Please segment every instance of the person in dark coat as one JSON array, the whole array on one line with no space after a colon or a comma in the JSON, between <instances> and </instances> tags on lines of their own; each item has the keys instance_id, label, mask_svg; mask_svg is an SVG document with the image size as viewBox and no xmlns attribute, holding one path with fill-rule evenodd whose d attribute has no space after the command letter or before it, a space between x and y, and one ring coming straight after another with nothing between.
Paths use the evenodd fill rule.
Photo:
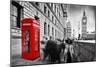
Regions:
<instances>
[{"instance_id":1,"label":"person in dark coat","mask_svg":"<svg viewBox=\"0 0 100 67\"><path fill-rule=\"evenodd\" d=\"M47 50L45 50L47 54L49 57L51 63L55 63L56 61L60 62L60 58L59 53L57 47L57 43L56 42L52 40L48 40L46 45L45 48Z\"/></svg>"},{"instance_id":2,"label":"person in dark coat","mask_svg":"<svg viewBox=\"0 0 100 67\"><path fill-rule=\"evenodd\" d=\"M65 47L65 43L62 42L61 45L62 52L64 53Z\"/></svg>"},{"instance_id":3,"label":"person in dark coat","mask_svg":"<svg viewBox=\"0 0 100 67\"><path fill-rule=\"evenodd\" d=\"M63 52L64 54L65 44L65 43L59 39L56 40L60 42L60 44L56 44L59 46L57 46L58 50L59 53Z\"/></svg>"},{"instance_id":4,"label":"person in dark coat","mask_svg":"<svg viewBox=\"0 0 100 67\"><path fill-rule=\"evenodd\" d=\"M70 52L68 48L67 56L67 60L66 58L67 62L67 63L71 63L72 61L71 53Z\"/></svg>"}]
</instances>

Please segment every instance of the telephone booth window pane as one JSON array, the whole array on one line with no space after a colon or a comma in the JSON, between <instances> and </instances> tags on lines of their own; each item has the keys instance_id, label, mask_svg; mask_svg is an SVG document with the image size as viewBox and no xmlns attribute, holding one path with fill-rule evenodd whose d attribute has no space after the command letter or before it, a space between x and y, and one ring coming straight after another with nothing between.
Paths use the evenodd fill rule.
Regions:
<instances>
[{"instance_id":1,"label":"telephone booth window pane","mask_svg":"<svg viewBox=\"0 0 100 67\"><path fill-rule=\"evenodd\" d=\"M38 36L39 32L37 29L35 32L35 49L37 52L39 43L38 41L39 35Z\"/></svg>"},{"instance_id":2,"label":"telephone booth window pane","mask_svg":"<svg viewBox=\"0 0 100 67\"><path fill-rule=\"evenodd\" d=\"M29 35L30 37L29 30L25 30L27 31L24 31L24 40L25 38L24 43L24 52L30 52L29 48L30 46L29 47L30 43Z\"/></svg>"}]
</instances>

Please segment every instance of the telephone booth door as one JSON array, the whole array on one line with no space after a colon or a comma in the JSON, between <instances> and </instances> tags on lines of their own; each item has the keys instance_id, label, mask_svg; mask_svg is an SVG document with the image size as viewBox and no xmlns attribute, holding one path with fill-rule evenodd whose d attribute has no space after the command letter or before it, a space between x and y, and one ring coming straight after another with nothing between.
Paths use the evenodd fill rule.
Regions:
<instances>
[{"instance_id":1,"label":"telephone booth door","mask_svg":"<svg viewBox=\"0 0 100 67\"><path fill-rule=\"evenodd\" d=\"M39 22L34 19L30 18L26 18L22 20L22 28L21 26L22 32L22 58L26 59L30 59L33 60L39 57L40 57L40 29Z\"/></svg>"},{"instance_id":2,"label":"telephone booth door","mask_svg":"<svg viewBox=\"0 0 100 67\"><path fill-rule=\"evenodd\" d=\"M38 26L34 26L34 45L35 43L34 48L35 57L41 56L40 55L40 30Z\"/></svg>"}]
</instances>

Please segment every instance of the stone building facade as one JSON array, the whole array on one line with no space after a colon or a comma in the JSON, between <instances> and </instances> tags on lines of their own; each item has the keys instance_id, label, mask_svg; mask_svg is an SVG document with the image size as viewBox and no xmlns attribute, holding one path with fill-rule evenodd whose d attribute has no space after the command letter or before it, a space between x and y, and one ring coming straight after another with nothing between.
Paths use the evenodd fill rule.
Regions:
<instances>
[{"instance_id":1,"label":"stone building facade","mask_svg":"<svg viewBox=\"0 0 100 67\"><path fill-rule=\"evenodd\" d=\"M21 24L21 20L24 18L34 18L35 15L39 17L40 19L40 41L44 40L45 39L49 40L51 38L55 40L56 39L63 39L64 37L65 20L66 21L64 18L67 16L64 16L68 14L64 14L67 12L64 12L63 4L51 3L36 2L28 1L11 1L11 39L12 51L14 52L11 52L13 56L14 55L21 55L21 27L20 29Z\"/></svg>"},{"instance_id":2,"label":"stone building facade","mask_svg":"<svg viewBox=\"0 0 100 67\"><path fill-rule=\"evenodd\" d=\"M68 21L66 26L67 28L66 27L67 32L66 30L67 36L67 38L71 38L71 32L72 34L71 30L72 31L71 27L71 23L69 22Z\"/></svg>"}]
</instances>

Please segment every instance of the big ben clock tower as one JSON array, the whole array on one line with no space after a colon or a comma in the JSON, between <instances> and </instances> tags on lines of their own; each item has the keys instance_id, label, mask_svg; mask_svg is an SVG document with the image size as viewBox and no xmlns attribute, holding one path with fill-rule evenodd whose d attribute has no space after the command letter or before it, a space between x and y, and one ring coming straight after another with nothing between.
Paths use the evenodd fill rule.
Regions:
<instances>
[{"instance_id":1,"label":"big ben clock tower","mask_svg":"<svg viewBox=\"0 0 100 67\"><path fill-rule=\"evenodd\" d=\"M82 39L84 39L88 36L86 36L87 32L87 18L84 10L82 20Z\"/></svg>"}]
</instances>

